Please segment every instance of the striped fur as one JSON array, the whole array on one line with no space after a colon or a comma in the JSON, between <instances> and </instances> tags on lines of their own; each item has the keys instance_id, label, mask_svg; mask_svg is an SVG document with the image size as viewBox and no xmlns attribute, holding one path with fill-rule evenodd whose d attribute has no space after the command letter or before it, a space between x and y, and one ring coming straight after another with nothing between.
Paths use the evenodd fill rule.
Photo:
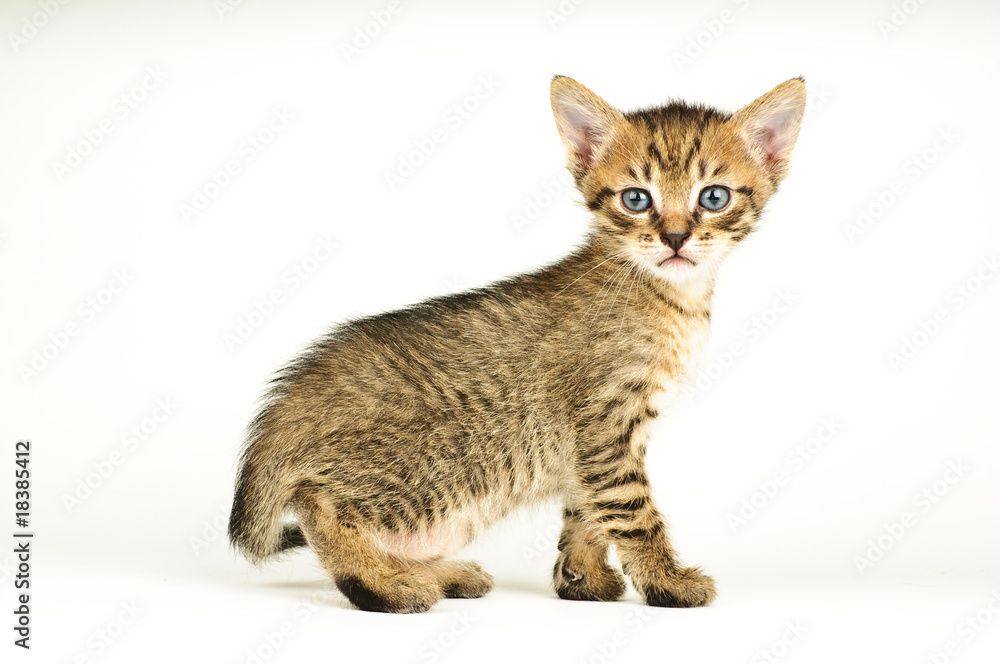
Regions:
<instances>
[{"instance_id":1,"label":"striped fur","mask_svg":"<svg viewBox=\"0 0 1000 664\"><path fill-rule=\"evenodd\" d=\"M485 528L517 507L556 497L565 503L564 524L554 575L556 592L567 599L614 600L625 592L624 578L607 561L613 547L625 572L648 603L663 606L704 606L716 595L713 581L696 569L682 567L669 540L664 519L654 503L644 463L649 426L669 401L708 334L712 290L719 261L754 228L761 211L783 176L804 106L804 84L793 78L734 115L679 103L626 114L619 112L574 80L558 76L552 83L552 105L570 169L594 219L592 231L580 249L548 267L477 290L429 300L406 309L356 320L329 333L281 371L251 428L241 461L229 531L233 544L255 563L287 548L308 543L339 588L360 609L394 612L423 611L442 597L478 597L492 588L492 579L477 565L448 558ZM714 212L699 207L698 194L707 185L726 186L733 196L727 208ZM624 206L621 192L634 186L650 192L651 209L635 213ZM298 526L281 523L286 509L297 515ZM690 233L677 252L666 241Z\"/></svg>"}]
</instances>

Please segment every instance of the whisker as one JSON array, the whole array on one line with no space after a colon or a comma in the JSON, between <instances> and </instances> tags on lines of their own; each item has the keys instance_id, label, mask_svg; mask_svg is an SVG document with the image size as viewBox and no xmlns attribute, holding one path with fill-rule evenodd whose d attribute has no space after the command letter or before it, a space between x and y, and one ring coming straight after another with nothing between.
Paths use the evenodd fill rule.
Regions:
<instances>
[{"instance_id":1,"label":"whisker","mask_svg":"<svg viewBox=\"0 0 1000 664\"><path fill-rule=\"evenodd\" d=\"M628 276L628 272L626 272L620 282L613 298L609 306L603 329L606 331L608 323L613 312L615 303L616 303L618 295ZM632 268L631 262L627 262L625 267Z\"/></svg>"},{"instance_id":2,"label":"whisker","mask_svg":"<svg viewBox=\"0 0 1000 664\"><path fill-rule=\"evenodd\" d=\"M636 268L633 272L633 278L630 284L622 314L622 318L619 327L619 332L621 331L626 318L628 305L629 303L632 290L636 285L637 280L639 276L639 270L637 265ZM638 298L638 291L637 296Z\"/></svg>"},{"instance_id":3,"label":"whisker","mask_svg":"<svg viewBox=\"0 0 1000 664\"><path fill-rule=\"evenodd\" d=\"M595 296L587 310L583 313L585 315L590 312L593 307L597 302L598 297L605 293L594 312L594 316L591 317L591 323L602 307L608 296L609 296L617 275L628 268L627 262L618 267L604 282L601 288Z\"/></svg>"},{"instance_id":4,"label":"whisker","mask_svg":"<svg viewBox=\"0 0 1000 664\"><path fill-rule=\"evenodd\" d=\"M581 279L586 276L599 267L604 264L616 257L614 254L599 263L586 272L575 279L558 292L557 294L561 294L563 292L568 288L579 281Z\"/></svg>"}]
</instances>

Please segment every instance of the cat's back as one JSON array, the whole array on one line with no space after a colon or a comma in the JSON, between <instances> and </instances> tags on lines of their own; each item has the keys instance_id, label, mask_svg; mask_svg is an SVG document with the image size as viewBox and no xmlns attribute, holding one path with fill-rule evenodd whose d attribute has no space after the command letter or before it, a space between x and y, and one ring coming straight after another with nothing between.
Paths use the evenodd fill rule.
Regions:
<instances>
[{"instance_id":1,"label":"cat's back","mask_svg":"<svg viewBox=\"0 0 1000 664\"><path fill-rule=\"evenodd\" d=\"M431 431L461 427L471 430L488 430L507 425L512 413L530 403L532 386L539 387L533 366L538 362L537 346L553 323L553 312L534 292L530 277L517 277L483 288L435 298L402 309L356 319L334 328L278 373L267 408L285 420L309 421L311 425L331 434L349 430L367 430Z\"/></svg>"},{"instance_id":2,"label":"cat's back","mask_svg":"<svg viewBox=\"0 0 1000 664\"><path fill-rule=\"evenodd\" d=\"M486 287L437 297L397 310L363 317L341 324L321 339L289 366L284 375L293 379L307 374L310 370L323 373L326 378L344 377L391 367L401 371L439 368L451 371L464 368L485 370L501 358L509 362L508 352L529 345L551 322L551 314L541 302L536 301L522 276Z\"/></svg>"}]
</instances>

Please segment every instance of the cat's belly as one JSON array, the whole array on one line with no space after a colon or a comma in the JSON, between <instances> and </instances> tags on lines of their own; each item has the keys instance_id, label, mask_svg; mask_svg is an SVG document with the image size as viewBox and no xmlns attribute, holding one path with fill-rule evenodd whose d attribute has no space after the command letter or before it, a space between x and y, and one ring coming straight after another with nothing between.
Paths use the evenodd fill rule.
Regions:
<instances>
[{"instance_id":1,"label":"cat's belly","mask_svg":"<svg viewBox=\"0 0 1000 664\"><path fill-rule=\"evenodd\" d=\"M441 519L417 529L404 531L381 528L371 531L369 541L376 549L389 556L398 556L414 560L425 560L451 556L467 545L486 528L502 519L512 511L521 507L552 499L559 491L557 481L552 480L533 486L519 496L506 495L500 496L495 494L485 499L451 511Z\"/></svg>"},{"instance_id":2,"label":"cat's belly","mask_svg":"<svg viewBox=\"0 0 1000 664\"><path fill-rule=\"evenodd\" d=\"M374 531L370 536L371 542L377 549L388 555L404 557L413 560L425 560L452 555L466 545L475 534L473 522L470 518L459 516L454 518L448 523L436 524L424 529L412 532L403 532L383 530Z\"/></svg>"},{"instance_id":3,"label":"cat's belly","mask_svg":"<svg viewBox=\"0 0 1000 664\"><path fill-rule=\"evenodd\" d=\"M489 523L495 520L500 514L494 513L505 511L484 509L486 505L477 507L454 510L441 520L414 530L389 530L382 528L373 531L370 536L371 543L379 550L388 555L399 556L415 560L424 560L450 556L464 547Z\"/></svg>"}]
</instances>

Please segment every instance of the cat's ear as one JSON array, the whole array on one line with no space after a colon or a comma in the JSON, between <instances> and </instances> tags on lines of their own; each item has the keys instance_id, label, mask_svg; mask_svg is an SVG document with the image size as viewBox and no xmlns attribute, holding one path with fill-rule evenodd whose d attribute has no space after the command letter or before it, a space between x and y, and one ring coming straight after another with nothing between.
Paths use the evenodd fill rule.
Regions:
<instances>
[{"instance_id":1,"label":"cat's ear","mask_svg":"<svg viewBox=\"0 0 1000 664\"><path fill-rule=\"evenodd\" d=\"M596 158L609 144L612 128L624 120L624 116L593 92L573 79L562 76L556 76L551 83L551 103L558 131L567 150L570 170L575 176L580 176L589 168Z\"/></svg>"},{"instance_id":2,"label":"cat's ear","mask_svg":"<svg viewBox=\"0 0 1000 664\"><path fill-rule=\"evenodd\" d=\"M781 178L785 173L790 156L798 135L805 109L806 99L806 89L803 79L795 78L780 84L736 113L732 119L742 127L750 147L752 155L772 176Z\"/></svg>"}]
</instances>

